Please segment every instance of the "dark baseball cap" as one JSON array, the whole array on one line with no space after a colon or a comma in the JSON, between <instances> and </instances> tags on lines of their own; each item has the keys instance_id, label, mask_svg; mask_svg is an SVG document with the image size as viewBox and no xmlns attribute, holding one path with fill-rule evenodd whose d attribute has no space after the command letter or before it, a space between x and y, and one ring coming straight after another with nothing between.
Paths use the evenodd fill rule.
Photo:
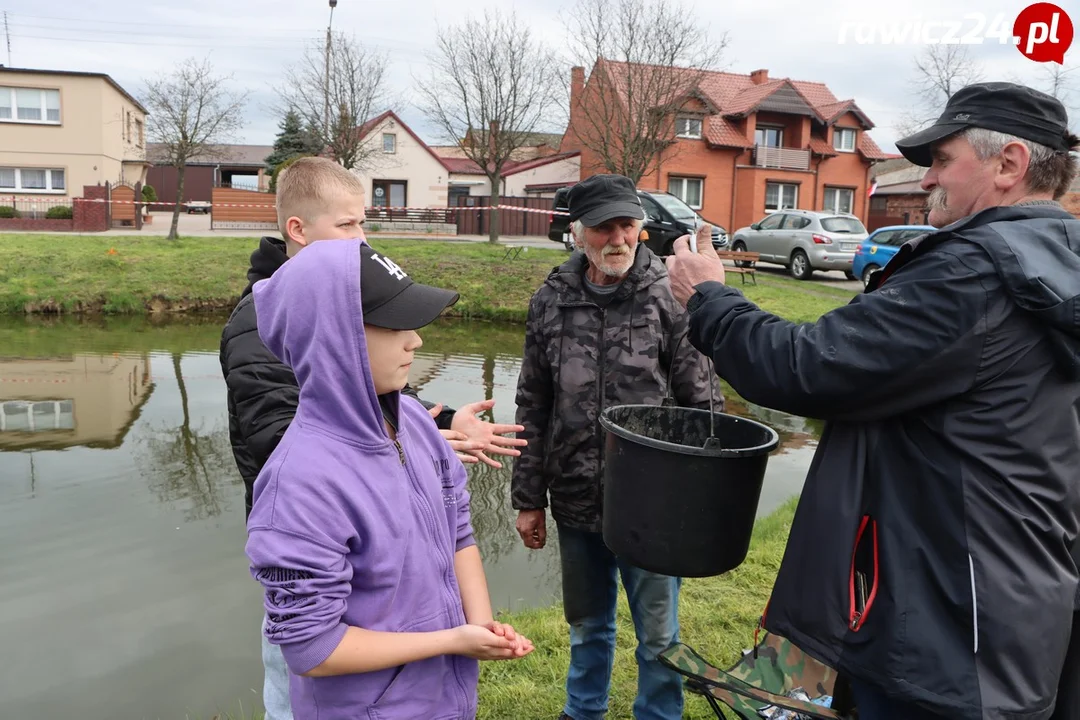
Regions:
<instances>
[{"instance_id":1,"label":"dark baseball cap","mask_svg":"<svg viewBox=\"0 0 1080 720\"><path fill-rule=\"evenodd\" d=\"M360 244L361 262L361 301L364 323L392 330L413 330L426 326L439 317L443 310L457 302L460 296L457 292L416 283L392 260L365 244Z\"/></svg>"},{"instance_id":2,"label":"dark baseball cap","mask_svg":"<svg viewBox=\"0 0 1080 720\"><path fill-rule=\"evenodd\" d=\"M934 124L895 143L905 158L917 165L927 167L932 165L932 145L971 126L1013 135L1061 152L1069 152L1070 146L1067 113L1062 103L1052 96L1029 87L1007 82L986 82L969 85L959 90L948 100L944 111Z\"/></svg>"},{"instance_id":3,"label":"dark baseball cap","mask_svg":"<svg viewBox=\"0 0 1080 720\"><path fill-rule=\"evenodd\" d=\"M645 215L635 184L627 177L615 174L598 174L585 179L572 186L568 194L569 218L571 222L580 220L585 227L594 227L612 219L626 217L643 220Z\"/></svg>"}]
</instances>

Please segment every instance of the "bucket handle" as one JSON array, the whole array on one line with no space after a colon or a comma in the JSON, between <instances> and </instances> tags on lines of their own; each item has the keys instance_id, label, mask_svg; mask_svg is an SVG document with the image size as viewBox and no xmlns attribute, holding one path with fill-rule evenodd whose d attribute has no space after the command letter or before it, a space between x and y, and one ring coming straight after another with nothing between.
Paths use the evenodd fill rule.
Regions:
<instances>
[{"instance_id":1,"label":"bucket handle","mask_svg":"<svg viewBox=\"0 0 1080 720\"><path fill-rule=\"evenodd\" d=\"M679 348L690 332L688 326L680 336L675 346L672 356L672 362L667 375L666 392L661 407L673 407L676 403L672 393L672 371ZM715 368L712 359L706 355L701 354L706 361L709 369L708 381L710 385L708 394L709 404L710 426L710 438L715 437L714 401L711 383L715 375Z\"/></svg>"}]
</instances>

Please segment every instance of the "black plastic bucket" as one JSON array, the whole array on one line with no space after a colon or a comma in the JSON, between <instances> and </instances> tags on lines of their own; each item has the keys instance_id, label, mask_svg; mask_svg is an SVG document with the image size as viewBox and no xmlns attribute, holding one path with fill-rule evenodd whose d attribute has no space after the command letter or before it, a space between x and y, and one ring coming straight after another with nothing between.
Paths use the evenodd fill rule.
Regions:
<instances>
[{"instance_id":1,"label":"black plastic bucket","mask_svg":"<svg viewBox=\"0 0 1080 720\"><path fill-rule=\"evenodd\" d=\"M706 577L726 573L744 562L748 550L770 451L776 448L780 440L774 429L752 420L721 413L712 414L714 435L719 439L719 447L703 448L710 435L710 411L672 406L629 405L611 407L599 419L606 433L604 487L603 538L611 551L637 567L660 574L682 577Z\"/></svg>"}]
</instances>

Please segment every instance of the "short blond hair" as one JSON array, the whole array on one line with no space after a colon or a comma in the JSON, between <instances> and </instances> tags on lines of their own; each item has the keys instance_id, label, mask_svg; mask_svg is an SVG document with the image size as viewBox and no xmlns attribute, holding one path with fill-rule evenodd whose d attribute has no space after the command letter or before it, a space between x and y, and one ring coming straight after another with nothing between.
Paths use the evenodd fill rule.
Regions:
<instances>
[{"instance_id":1,"label":"short blond hair","mask_svg":"<svg viewBox=\"0 0 1080 720\"><path fill-rule=\"evenodd\" d=\"M276 181L276 198L275 202L279 229L284 238L288 238L286 224L288 218L295 216L310 223L321 213L326 211L329 202L343 193L362 196L366 195L364 185L358 177L335 161L321 157L302 157L281 171Z\"/></svg>"}]
</instances>

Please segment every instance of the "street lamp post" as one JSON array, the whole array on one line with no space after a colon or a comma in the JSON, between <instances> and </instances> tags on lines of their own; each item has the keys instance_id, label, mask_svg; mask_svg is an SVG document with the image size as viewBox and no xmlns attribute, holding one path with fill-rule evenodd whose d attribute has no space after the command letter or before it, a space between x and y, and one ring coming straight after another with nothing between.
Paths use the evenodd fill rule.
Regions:
<instances>
[{"instance_id":1,"label":"street lamp post","mask_svg":"<svg viewBox=\"0 0 1080 720\"><path fill-rule=\"evenodd\" d=\"M329 0L330 14L330 18L328 24L326 37L325 58L324 95L324 127L326 132L327 140L329 140L330 129L329 110L329 79L330 65L331 43L331 29L334 9L336 8L338 0Z\"/></svg>"}]
</instances>

